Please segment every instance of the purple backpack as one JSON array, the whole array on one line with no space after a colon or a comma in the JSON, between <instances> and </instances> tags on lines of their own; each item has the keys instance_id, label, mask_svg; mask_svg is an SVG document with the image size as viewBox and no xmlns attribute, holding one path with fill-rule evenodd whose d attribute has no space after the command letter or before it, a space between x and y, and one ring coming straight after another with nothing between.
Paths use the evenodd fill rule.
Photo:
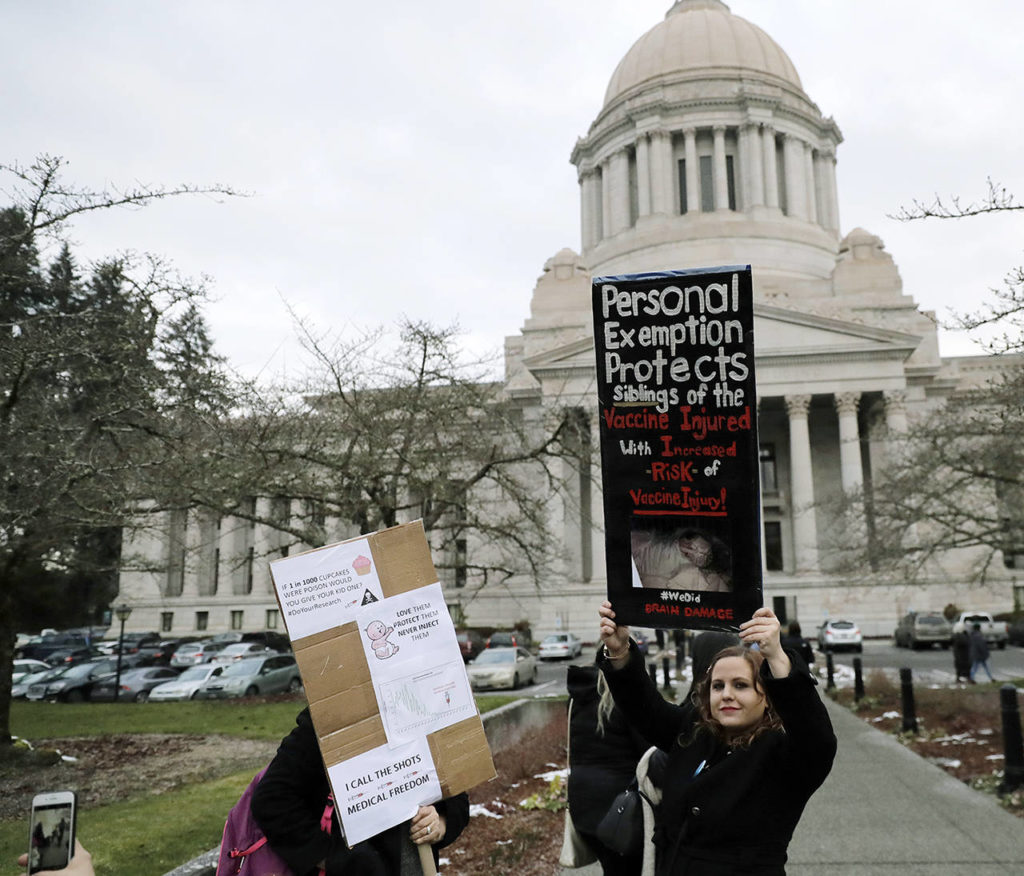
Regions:
<instances>
[{"instance_id":1,"label":"purple backpack","mask_svg":"<svg viewBox=\"0 0 1024 876\"><path fill-rule=\"evenodd\" d=\"M219 859L215 876L234 876L239 873L245 876L293 876L292 871L280 856L270 847L262 830L251 814L251 801L254 791L266 771L266 766L256 774L228 815L222 836ZM322 830L331 833L333 810L333 799L329 797L322 816L320 826ZM319 873L324 876L324 870Z\"/></svg>"}]
</instances>

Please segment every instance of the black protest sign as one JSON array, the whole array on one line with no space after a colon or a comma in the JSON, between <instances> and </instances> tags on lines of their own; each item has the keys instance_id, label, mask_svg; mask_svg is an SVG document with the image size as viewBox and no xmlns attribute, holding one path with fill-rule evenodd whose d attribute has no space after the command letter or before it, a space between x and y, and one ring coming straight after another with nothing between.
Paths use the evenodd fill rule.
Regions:
<instances>
[{"instance_id":1,"label":"black protest sign","mask_svg":"<svg viewBox=\"0 0 1024 876\"><path fill-rule=\"evenodd\" d=\"M751 273L749 266L603 277L592 280L609 596L620 622L650 627L710 629L735 629L762 604L759 483Z\"/></svg>"}]
</instances>

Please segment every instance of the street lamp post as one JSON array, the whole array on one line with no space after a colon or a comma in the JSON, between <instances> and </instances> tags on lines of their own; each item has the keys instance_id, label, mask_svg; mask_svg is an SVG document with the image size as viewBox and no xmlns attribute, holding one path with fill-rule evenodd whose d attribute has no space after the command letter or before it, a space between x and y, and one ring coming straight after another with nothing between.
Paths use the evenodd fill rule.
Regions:
<instances>
[{"instance_id":1,"label":"street lamp post","mask_svg":"<svg viewBox=\"0 0 1024 876\"><path fill-rule=\"evenodd\" d=\"M117 618L120 622L120 631L118 643L118 654L116 668L116 674L114 690L114 700L117 701L119 697L122 662L124 631L124 626L133 609L128 605L123 603L115 608L114 612Z\"/></svg>"}]
</instances>

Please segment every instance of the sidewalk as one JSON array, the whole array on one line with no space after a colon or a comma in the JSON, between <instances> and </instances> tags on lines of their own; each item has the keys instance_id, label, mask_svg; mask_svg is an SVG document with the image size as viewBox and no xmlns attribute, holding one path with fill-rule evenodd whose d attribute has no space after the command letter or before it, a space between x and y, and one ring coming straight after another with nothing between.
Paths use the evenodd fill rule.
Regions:
<instances>
[{"instance_id":1,"label":"sidewalk","mask_svg":"<svg viewBox=\"0 0 1024 876\"><path fill-rule=\"evenodd\" d=\"M1003 876L1024 874L1024 821L1002 810L994 799L970 788L825 697L839 744L837 758L830 776L808 804L789 849L788 876ZM566 876L600 876L600 867L560 871Z\"/></svg>"}]
</instances>

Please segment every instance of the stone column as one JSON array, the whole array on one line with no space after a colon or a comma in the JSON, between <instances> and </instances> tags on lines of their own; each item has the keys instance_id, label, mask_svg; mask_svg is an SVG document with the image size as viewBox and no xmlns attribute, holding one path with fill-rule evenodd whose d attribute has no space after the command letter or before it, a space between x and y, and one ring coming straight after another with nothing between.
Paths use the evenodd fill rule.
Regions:
<instances>
[{"instance_id":1,"label":"stone column","mask_svg":"<svg viewBox=\"0 0 1024 876\"><path fill-rule=\"evenodd\" d=\"M673 190L672 146L669 132L662 130L656 130L649 133L650 145L649 149L651 182L651 211L655 214L668 214L673 212L674 197Z\"/></svg>"},{"instance_id":2,"label":"stone column","mask_svg":"<svg viewBox=\"0 0 1024 876\"><path fill-rule=\"evenodd\" d=\"M803 142L791 134L785 134L783 144L783 153L785 173L787 215L802 220L807 220L807 201L806 168Z\"/></svg>"},{"instance_id":3,"label":"stone column","mask_svg":"<svg viewBox=\"0 0 1024 876\"><path fill-rule=\"evenodd\" d=\"M854 392L837 394L833 399L838 416L839 428L841 481L844 492L849 493L860 489L863 483L863 472L861 460L857 414L861 394Z\"/></svg>"},{"instance_id":4,"label":"stone column","mask_svg":"<svg viewBox=\"0 0 1024 876\"><path fill-rule=\"evenodd\" d=\"M814 169L813 148L810 143L804 143L804 153L805 165L804 178L807 189L807 211L809 222L819 223L818 200L818 189L816 182Z\"/></svg>"},{"instance_id":5,"label":"stone column","mask_svg":"<svg viewBox=\"0 0 1024 876\"><path fill-rule=\"evenodd\" d=\"M775 132L773 127L765 124L762 128L761 134L763 154L764 188L765 198L764 202L767 207L779 208L779 193L777 169Z\"/></svg>"},{"instance_id":6,"label":"stone column","mask_svg":"<svg viewBox=\"0 0 1024 876\"><path fill-rule=\"evenodd\" d=\"M746 123L739 129L742 190L742 208L746 210L754 206L764 205L764 184L762 170L763 151L760 141L760 134L758 125L754 123Z\"/></svg>"},{"instance_id":7,"label":"stone column","mask_svg":"<svg viewBox=\"0 0 1024 876\"><path fill-rule=\"evenodd\" d=\"M729 210L727 175L725 149L725 126L714 126L713 131L713 148L714 206L716 211Z\"/></svg>"},{"instance_id":8,"label":"stone column","mask_svg":"<svg viewBox=\"0 0 1024 876\"><path fill-rule=\"evenodd\" d=\"M607 159L601 163L601 215L602 219L601 226L601 238L606 239L612 236L612 212L610 195L611 181L610 160Z\"/></svg>"},{"instance_id":9,"label":"stone column","mask_svg":"<svg viewBox=\"0 0 1024 876\"><path fill-rule=\"evenodd\" d=\"M828 223L826 227L838 236L840 228L837 187L836 186L836 155L831 151L821 155L821 177L825 201L828 205Z\"/></svg>"},{"instance_id":10,"label":"stone column","mask_svg":"<svg viewBox=\"0 0 1024 876\"><path fill-rule=\"evenodd\" d=\"M684 149L687 199L686 212L695 213L699 211L700 206L699 178L696 145L696 130L688 127L684 132Z\"/></svg>"},{"instance_id":11,"label":"stone column","mask_svg":"<svg viewBox=\"0 0 1024 876\"><path fill-rule=\"evenodd\" d=\"M638 204L638 218L650 215L652 200L652 184L649 142L647 134L641 134L636 141L636 165Z\"/></svg>"},{"instance_id":12,"label":"stone column","mask_svg":"<svg viewBox=\"0 0 1024 876\"><path fill-rule=\"evenodd\" d=\"M905 432L907 428L906 403L906 396L904 392L899 390L882 392L885 403L885 412L886 424L889 432L895 436Z\"/></svg>"},{"instance_id":13,"label":"stone column","mask_svg":"<svg viewBox=\"0 0 1024 876\"><path fill-rule=\"evenodd\" d=\"M601 182L598 172L593 168L586 168L580 172L581 200L581 235L583 248L588 249L596 245L601 240L601 212L600 208L601 190Z\"/></svg>"},{"instance_id":14,"label":"stone column","mask_svg":"<svg viewBox=\"0 0 1024 876\"><path fill-rule=\"evenodd\" d=\"M793 524L795 563L797 571L817 570L818 562L812 462L808 417L811 395L797 395L784 397L789 420L791 479L791 509Z\"/></svg>"},{"instance_id":15,"label":"stone column","mask_svg":"<svg viewBox=\"0 0 1024 876\"><path fill-rule=\"evenodd\" d=\"M629 160L626 150L621 149L611 155L608 164L611 178L607 180L609 191L609 203L611 211L611 234L616 234L629 228L630 222Z\"/></svg>"}]
</instances>

